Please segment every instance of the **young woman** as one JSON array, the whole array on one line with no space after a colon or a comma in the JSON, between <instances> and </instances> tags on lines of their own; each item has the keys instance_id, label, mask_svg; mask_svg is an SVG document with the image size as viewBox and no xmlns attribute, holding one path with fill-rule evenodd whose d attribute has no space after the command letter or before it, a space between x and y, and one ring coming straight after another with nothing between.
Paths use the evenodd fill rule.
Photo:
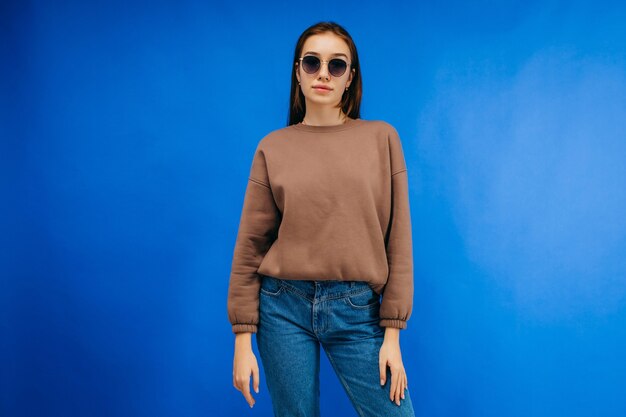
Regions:
<instances>
[{"instance_id":1,"label":"young woman","mask_svg":"<svg viewBox=\"0 0 626 417\"><path fill-rule=\"evenodd\" d=\"M413 265L407 170L400 140L396 129L385 121L360 119L361 75L356 46L345 29L333 22L320 22L304 31L297 42L295 51L288 126L268 133L258 144L251 167L234 254L228 294L228 315L235 337L233 385L242 392L251 408L255 402L248 387L252 374L254 391L259 392L259 368L251 344L251 335L255 333L275 416L319 416L320 380L319 382L320 344L359 416L414 416L401 354L399 336L411 314L413 293Z\"/></svg>"}]
</instances>

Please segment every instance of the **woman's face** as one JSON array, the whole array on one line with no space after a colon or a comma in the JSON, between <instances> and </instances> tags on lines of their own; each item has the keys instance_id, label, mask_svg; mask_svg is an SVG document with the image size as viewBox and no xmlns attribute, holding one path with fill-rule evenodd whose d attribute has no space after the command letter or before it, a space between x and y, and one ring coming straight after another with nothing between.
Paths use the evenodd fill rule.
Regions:
<instances>
[{"instance_id":1,"label":"woman's face","mask_svg":"<svg viewBox=\"0 0 626 417\"><path fill-rule=\"evenodd\" d=\"M336 77L330 74L327 61L335 57L340 58L350 64L351 62L351 56L348 46L344 40L334 34L328 32L311 36L304 43L301 56L313 55L326 62L321 63L319 70L314 74L310 74L304 71L301 66L301 61L296 62L296 77L300 83L300 87L305 97L308 104L330 105L334 107L338 105L346 88L350 85L355 70L350 67L347 68L343 75ZM318 86L323 86L327 89L315 88Z\"/></svg>"}]
</instances>

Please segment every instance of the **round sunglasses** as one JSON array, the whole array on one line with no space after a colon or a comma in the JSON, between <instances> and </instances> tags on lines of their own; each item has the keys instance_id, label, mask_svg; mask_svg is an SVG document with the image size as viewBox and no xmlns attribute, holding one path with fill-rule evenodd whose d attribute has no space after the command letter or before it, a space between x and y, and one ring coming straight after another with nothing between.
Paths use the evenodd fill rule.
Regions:
<instances>
[{"instance_id":1,"label":"round sunglasses","mask_svg":"<svg viewBox=\"0 0 626 417\"><path fill-rule=\"evenodd\" d=\"M332 76L337 77L342 76L345 72L348 66L352 66L342 59L338 58L334 58L328 61L321 61L317 56L309 55L299 58L300 62L301 60L303 70L309 74L314 74L318 72L321 67L321 62L326 62L328 66L328 71Z\"/></svg>"}]
</instances>

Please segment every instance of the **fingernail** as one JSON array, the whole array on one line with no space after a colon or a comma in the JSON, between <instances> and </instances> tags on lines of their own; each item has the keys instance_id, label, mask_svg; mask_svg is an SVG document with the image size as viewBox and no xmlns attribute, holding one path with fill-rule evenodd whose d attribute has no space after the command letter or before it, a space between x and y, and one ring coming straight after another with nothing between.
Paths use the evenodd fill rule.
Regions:
<instances>
[{"instance_id":1,"label":"fingernail","mask_svg":"<svg viewBox=\"0 0 626 417\"><path fill-rule=\"evenodd\" d=\"M382 378L380 381L381 386L382 385L384 385L384 381Z\"/></svg>"},{"instance_id":2,"label":"fingernail","mask_svg":"<svg viewBox=\"0 0 626 417\"><path fill-rule=\"evenodd\" d=\"M255 392L258 393L259 393L259 388L257 388L259 387L255 388Z\"/></svg>"}]
</instances>

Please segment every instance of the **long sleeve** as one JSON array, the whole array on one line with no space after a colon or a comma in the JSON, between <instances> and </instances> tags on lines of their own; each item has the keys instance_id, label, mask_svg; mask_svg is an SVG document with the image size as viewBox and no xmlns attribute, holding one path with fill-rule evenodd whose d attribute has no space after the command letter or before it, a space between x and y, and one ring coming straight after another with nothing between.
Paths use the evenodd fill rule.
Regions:
<instances>
[{"instance_id":1,"label":"long sleeve","mask_svg":"<svg viewBox=\"0 0 626 417\"><path fill-rule=\"evenodd\" d=\"M408 178L404 156L400 139L396 129L392 128L389 135L389 146L391 162L392 200L391 215L386 237L386 250L389 268L388 280L383 292L383 297L380 310L380 326L405 329L412 310L414 289L413 270L412 235L410 212Z\"/></svg>"},{"instance_id":2,"label":"long sleeve","mask_svg":"<svg viewBox=\"0 0 626 417\"><path fill-rule=\"evenodd\" d=\"M281 215L275 203L270 185L265 156L261 147L257 146L253 160L246 190L234 252L228 291L227 305L228 317L231 324L233 333L249 332L256 333L259 320L259 294L261 281L257 270L263 259L276 237L280 222Z\"/></svg>"}]
</instances>

